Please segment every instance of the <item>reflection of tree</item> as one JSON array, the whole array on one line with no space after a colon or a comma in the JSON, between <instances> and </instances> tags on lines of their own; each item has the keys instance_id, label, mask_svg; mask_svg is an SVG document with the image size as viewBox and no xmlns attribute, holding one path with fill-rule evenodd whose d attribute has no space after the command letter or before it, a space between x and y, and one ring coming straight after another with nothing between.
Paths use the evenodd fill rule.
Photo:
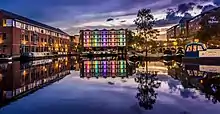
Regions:
<instances>
[{"instance_id":1,"label":"reflection of tree","mask_svg":"<svg viewBox=\"0 0 220 114\"><path fill-rule=\"evenodd\" d=\"M193 99L197 98L196 93L194 89L189 89L192 88L192 84L191 84L189 79L187 75L186 75L187 73L183 68L181 64L177 64L176 61L173 65L168 67L168 74L174 79L168 79L168 85L171 93L174 92L175 92L179 91L181 96L184 98L193 98ZM182 87L180 86L181 84L182 86Z\"/></svg>"},{"instance_id":2,"label":"reflection of tree","mask_svg":"<svg viewBox=\"0 0 220 114\"><path fill-rule=\"evenodd\" d=\"M138 74L136 78L135 79L136 82L139 83L138 88L138 92L136 96L136 97L139 101L139 105L147 110L149 110L153 109L153 104L155 104L157 98L157 94L155 90L153 89L159 88L161 84L158 80L157 73L153 72L153 73L148 72L150 73L144 73Z\"/></svg>"},{"instance_id":3,"label":"reflection of tree","mask_svg":"<svg viewBox=\"0 0 220 114\"><path fill-rule=\"evenodd\" d=\"M205 97L209 100L213 100L211 101L215 104L219 102L220 102L220 90L219 92L220 87L219 80L220 82L219 77L214 78L208 77L207 78L203 78L200 82L201 83L203 87L202 86L201 91L205 93Z\"/></svg>"}]
</instances>

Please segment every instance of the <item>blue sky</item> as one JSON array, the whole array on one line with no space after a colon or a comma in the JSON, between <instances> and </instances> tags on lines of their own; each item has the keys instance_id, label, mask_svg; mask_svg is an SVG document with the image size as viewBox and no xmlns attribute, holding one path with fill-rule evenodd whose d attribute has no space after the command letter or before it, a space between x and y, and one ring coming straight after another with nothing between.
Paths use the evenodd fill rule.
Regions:
<instances>
[{"instance_id":1,"label":"blue sky","mask_svg":"<svg viewBox=\"0 0 220 114\"><path fill-rule=\"evenodd\" d=\"M210 5L216 5L220 4L220 0L1 0L0 7L1 8L21 15L53 26L58 27L72 34L78 33L78 29L91 28L89 29L98 28L125 28L123 27L129 28L131 27L137 11L141 8L151 8L156 18L161 21L161 26L167 26L167 21L172 24L177 22L178 19L175 20L176 17L183 16L186 11L188 12L193 16L199 14L202 10L202 8L198 9L196 6L199 5L205 6ZM177 7L181 4L187 4L193 2L196 4L193 8L184 7L187 5L181 5L184 6L179 8L185 11L182 14ZM171 15L172 18L166 18L167 16L166 12L168 8L175 10L175 16ZM111 17L112 21L105 21ZM162 22L166 19L166 23Z\"/></svg>"}]
</instances>

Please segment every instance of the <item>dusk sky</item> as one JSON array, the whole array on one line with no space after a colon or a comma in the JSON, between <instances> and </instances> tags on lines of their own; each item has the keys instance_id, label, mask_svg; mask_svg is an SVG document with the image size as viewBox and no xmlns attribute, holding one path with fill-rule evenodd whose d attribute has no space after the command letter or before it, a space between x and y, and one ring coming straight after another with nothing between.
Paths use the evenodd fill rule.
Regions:
<instances>
[{"instance_id":1,"label":"dusk sky","mask_svg":"<svg viewBox=\"0 0 220 114\"><path fill-rule=\"evenodd\" d=\"M181 17L187 14L194 16L201 13L201 11L216 7L220 4L220 0L1 0L0 7L2 9L13 12L18 14L49 25L56 27L58 27L71 34L75 34L79 32L79 30L87 28L91 29L98 28L98 29L105 28L132 28L133 22L135 18L138 9L145 8L150 8L158 22L157 26L161 27L177 23L180 18ZM168 15L166 14L168 8L172 9L174 13Z\"/></svg>"}]
</instances>

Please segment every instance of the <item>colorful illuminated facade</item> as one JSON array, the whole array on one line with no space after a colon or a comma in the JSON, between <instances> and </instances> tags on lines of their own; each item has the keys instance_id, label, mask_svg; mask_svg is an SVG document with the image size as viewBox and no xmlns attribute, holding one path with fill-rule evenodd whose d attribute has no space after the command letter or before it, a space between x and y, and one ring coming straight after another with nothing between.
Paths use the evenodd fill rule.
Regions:
<instances>
[{"instance_id":1,"label":"colorful illuminated facade","mask_svg":"<svg viewBox=\"0 0 220 114\"><path fill-rule=\"evenodd\" d=\"M127 72L127 64L125 60L95 60L91 61L83 61L81 68L81 77L85 77L89 78L93 77L100 78L98 77L103 78L112 77L126 77L128 75Z\"/></svg>"},{"instance_id":2,"label":"colorful illuminated facade","mask_svg":"<svg viewBox=\"0 0 220 114\"><path fill-rule=\"evenodd\" d=\"M106 51L108 49L112 49L118 52L119 50L121 53L125 53L126 52L127 40L127 30L125 29L121 29L117 30L113 29L109 30L104 29L102 30L82 30L80 31L80 35L81 43L84 49L84 51L92 50L95 51Z\"/></svg>"}]
</instances>

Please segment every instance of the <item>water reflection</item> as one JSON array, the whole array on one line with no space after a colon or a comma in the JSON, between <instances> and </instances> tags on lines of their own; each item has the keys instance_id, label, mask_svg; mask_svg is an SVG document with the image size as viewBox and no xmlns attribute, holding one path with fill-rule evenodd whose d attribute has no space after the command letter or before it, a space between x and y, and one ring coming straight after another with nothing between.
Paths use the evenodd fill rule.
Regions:
<instances>
[{"instance_id":1,"label":"water reflection","mask_svg":"<svg viewBox=\"0 0 220 114\"><path fill-rule=\"evenodd\" d=\"M69 59L66 57L62 57L64 58L51 59L39 60L26 63L22 63L18 61L11 63L0 64L0 107L14 100L16 100L36 91L41 88L61 79L67 75L70 74L70 68Z\"/></svg>"},{"instance_id":2,"label":"water reflection","mask_svg":"<svg viewBox=\"0 0 220 114\"><path fill-rule=\"evenodd\" d=\"M139 106L145 108L146 110L150 110L153 109L153 104L157 103L156 102L157 96L158 95L156 91L154 90L158 88L159 88L161 83L158 81L157 72L149 72L147 73L142 73L138 74L136 78L135 79L135 83L136 81L139 85L138 86L138 92L136 96L136 98L137 98L139 102Z\"/></svg>"},{"instance_id":3,"label":"water reflection","mask_svg":"<svg viewBox=\"0 0 220 114\"><path fill-rule=\"evenodd\" d=\"M153 109L153 104L156 103L157 95L157 91L156 93L155 89L159 88L161 83L160 82L157 76L158 72L165 72L160 68L165 69L167 68L162 64L164 63L158 62L140 61L135 63L129 62L125 60L112 59L100 58L99 59L89 60L85 60L81 61L81 64L80 77L89 79L93 77L98 79L101 78L105 78L109 77L114 78L119 77L124 78L126 79L121 81L122 83L126 82L131 79L138 85L137 89L138 91L135 97L136 97L139 103L139 106L145 108L143 109L149 110ZM112 80L107 83L110 85L114 85L116 84Z\"/></svg>"},{"instance_id":4,"label":"water reflection","mask_svg":"<svg viewBox=\"0 0 220 114\"><path fill-rule=\"evenodd\" d=\"M123 78L128 77L127 63L126 60L106 59L98 59L94 60L82 60L81 63L80 77L82 78L87 77L85 78L90 78L94 77L98 79L98 78L102 78L113 77L111 78L121 77Z\"/></svg>"},{"instance_id":5,"label":"water reflection","mask_svg":"<svg viewBox=\"0 0 220 114\"><path fill-rule=\"evenodd\" d=\"M178 88L182 97L187 98L192 97L190 98L196 99L200 95L202 95L209 100L210 100L215 104L219 102L220 102L220 66L216 66L200 65L187 65L189 64L183 65L179 65L174 62L171 66L169 66L168 65L169 73L167 73L175 79L180 81L183 88Z\"/></svg>"}]
</instances>

